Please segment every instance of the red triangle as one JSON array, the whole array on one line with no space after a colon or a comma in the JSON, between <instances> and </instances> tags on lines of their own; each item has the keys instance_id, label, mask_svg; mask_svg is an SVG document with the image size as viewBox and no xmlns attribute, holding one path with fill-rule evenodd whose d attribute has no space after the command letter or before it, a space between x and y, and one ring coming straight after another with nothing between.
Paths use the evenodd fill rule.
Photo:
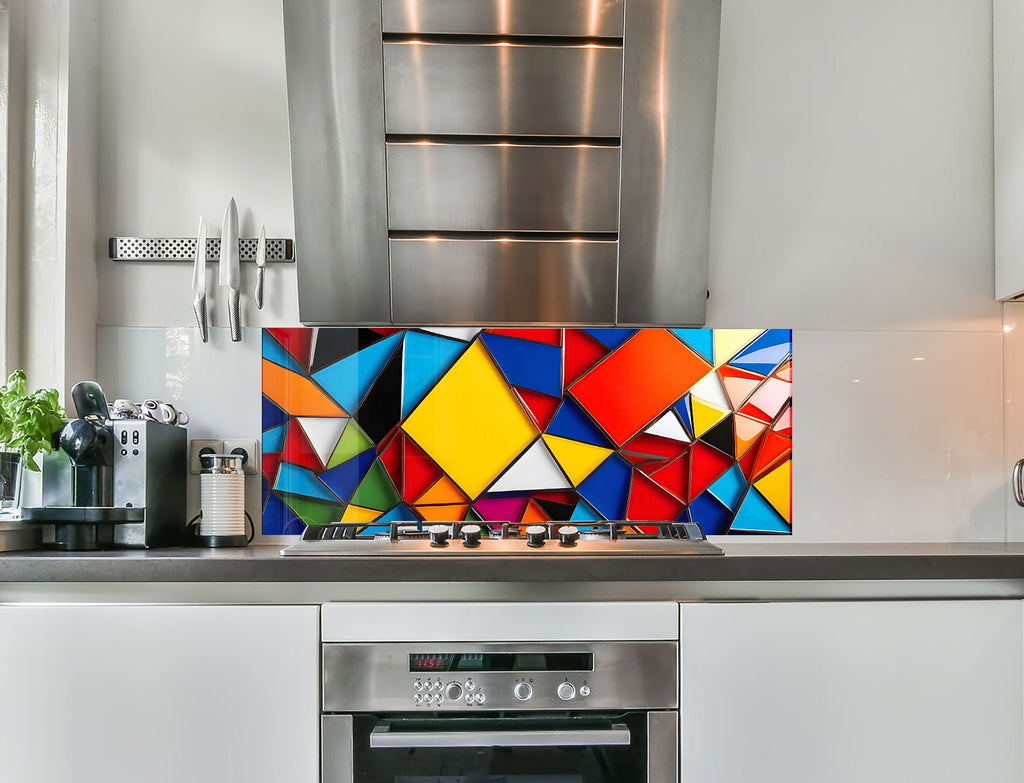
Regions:
<instances>
[{"instance_id":1,"label":"red triangle","mask_svg":"<svg viewBox=\"0 0 1024 783\"><path fill-rule=\"evenodd\" d=\"M571 491L551 491L547 492L535 492L531 493L531 497L537 500L543 500L557 503L574 504L578 502L580 496L576 493Z\"/></svg>"},{"instance_id":2,"label":"red triangle","mask_svg":"<svg viewBox=\"0 0 1024 783\"><path fill-rule=\"evenodd\" d=\"M513 387L521 401L540 431L546 430L562 401L561 399L534 391L517 387Z\"/></svg>"},{"instance_id":3,"label":"red triangle","mask_svg":"<svg viewBox=\"0 0 1024 783\"><path fill-rule=\"evenodd\" d=\"M313 329L307 328L267 328L266 330L275 338L287 352L295 358L304 370L309 369L311 347L312 343Z\"/></svg>"},{"instance_id":4,"label":"red triangle","mask_svg":"<svg viewBox=\"0 0 1024 783\"><path fill-rule=\"evenodd\" d=\"M730 467L734 464L734 460L711 446L698 441L694 443L691 453L691 479L687 501L690 502L708 487Z\"/></svg>"},{"instance_id":5,"label":"red triangle","mask_svg":"<svg viewBox=\"0 0 1024 783\"><path fill-rule=\"evenodd\" d=\"M485 333L499 335L542 343L555 346L561 346L561 334L562 330L557 328L488 328Z\"/></svg>"},{"instance_id":6,"label":"red triangle","mask_svg":"<svg viewBox=\"0 0 1024 783\"><path fill-rule=\"evenodd\" d=\"M405 435L399 430L395 430L391 436L378 446L378 453L382 464L395 487L402 487L403 450Z\"/></svg>"},{"instance_id":7,"label":"red triangle","mask_svg":"<svg viewBox=\"0 0 1024 783\"><path fill-rule=\"evenodd\" d=\"M758 479L772 467L779 462L781 457L790 453L792 446L792 440L784 437L770 430L764 437L764 443L759 453L753 469L753 480Z\"/></svg>"},{"instance_id":8,"label":"red triangle","mask_svg":"<svg viewBox=\"0 0 1024 783\"><path fill-rule=\"evenodd\" d=\"M282 455L284 461L319 472L324 469L314 449L310 443L297 418L293 418L289 423Z\"/></svg>"},{"instance_id":9,"label":"red triangle","mask_svg":"<svg viewBox=\"0 0 1024 783\"><path fill-rule=\"evenodd\" d=\"M686 499L689 481L689 454L683 454L678 458L650 473L651 479L664 489L681 500Z\"/></svg>"},{"instance_id":10,"label":"red triangle","mask_svg":"<svg viewBox=\"0 0 1024 783\"><path fill-rule=\"evenodd\" d=\"M746 403L739 412L750 417L751 418L770 424L773 418L751 403Z\"/></svg>"},{"instance_id":11,"label":"red triangle","mask_svg":"<svg viewBox=\"0 0 1024 783\"><path fill-rule=\"evenodd\" d=\"M275 480L279 465L282 460L282 455L279 451L274 453L264 453L262 456L262 473L273 486Z\"/></svg>"},{"instance_id":12,"label":"red triangle","mask_svg":"<svg viewBox=\"0 0 1024 783\"><path fill-rule=\"evenodd\" d=\"M765 436L763 433L760 437L753 442L743 456L738 460L738 464L745 477L748 482L752 481L754 469L757 460L757 456L764 442Z\"/></svg>"},{"instance_id":13,"label":"red triangle","mask_svg":"<svg viewBox=\"0 0 1024 783\"><path fill-rule=\"evenodd\" d=\"M567 388L588 370L594 366L609 353L608 349L581 330L571 329L566 329L564 333L563 366L563 389Z\"/></svg>"},{"instance_id":14,"label":"red triangle","mask_svg":"<svg viewBox=\"0 0 1024 783\"><path fill-rule=\"evenodd\" d=\"M792 409L791 404L785 407L772 428L774 432L787 437L792 437Z\"/></svg>"},{"instance_id":15,"label":"red triangle","mask_svg":"<svg viewBox=\"0 0 1024 783\"><path fill-rule=\"evenodd\" d=\"M627 508L627 519L633 521L666 521L675 520L684 508L684 503L668 493L640 471L634 469Z\"/></svg>"},{"instance_id":16,"label":"red triangle","mask_svg":"<svg viewBox=\"0 0 1024 783\"><path fill-rule=\"evenodd\" d=\"M424 493L442 474L441 468L417 446L411 438L405 437L403 498L408 503L412 503Z\"/></svg>"},{"instance_id":17,"label":"red triangle","mask_svg":"<svg viewBox=\"0 0 1024 783\"><path fill-rule=\"evenodd\" d=\"M663 460L676 458L687 450L691 444L688 443L645 433L641 433L630 440L623 446L623 451L628 457L629 453L644 455L646 459L657 458Z\"/></svg>"}]
</instances>

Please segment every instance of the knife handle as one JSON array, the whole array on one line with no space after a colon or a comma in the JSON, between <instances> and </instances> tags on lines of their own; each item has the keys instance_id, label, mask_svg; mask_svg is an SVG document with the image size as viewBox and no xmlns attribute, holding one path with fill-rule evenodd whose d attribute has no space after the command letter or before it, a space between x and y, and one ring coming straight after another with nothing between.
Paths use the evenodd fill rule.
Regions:
<instances>
[{"instance_id":1,"label":"knife handle","mask_svg":"<svg viewBox=\"0 0 1024 783\"><path fill-rule=\"evenodd\" d=\"M240 311L240 292L236 289L230 291L229 310L229 323L232 342L241 342Z\"/></svg>"},{"instance_id":2,"label":"knife handle","mask_svg":"<svg viewBox=\"0 0 1024 783\"><path fill-rule=\"evenodd\" d=\"M194 310L202 342L208 342L208 328L205 296L197 294L194 300L193 305Z\"/></svg>"},{"instance_id":3,"label":"knife handle","mask_svg":"<svg viewBox=\"0 0 1024 783\"><path fill-rule=\"evenodd\" d=\"M263 304L264 284L264 267L260 266L257 266L256 273L256 281L254 295L254 302L257 309L262 309Z\"/></svg>"}]
</instances>

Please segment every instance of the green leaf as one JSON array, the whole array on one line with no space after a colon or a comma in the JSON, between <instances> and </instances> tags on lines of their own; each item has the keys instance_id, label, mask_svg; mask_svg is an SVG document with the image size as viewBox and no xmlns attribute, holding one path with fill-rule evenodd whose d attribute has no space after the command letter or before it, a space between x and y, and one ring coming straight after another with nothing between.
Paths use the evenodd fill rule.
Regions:
<instances>
[{"instance_id":1,"label":"green leaf","mask_svg":"<svg viewBox=\"0 0 1024 783\"><path fill-rule=\"evenodd\" d=\"M63 427L65 413L59 404L59 393L53 388L36 390L30 394L27 390L27 379L23 370L17 369L9 377L7 383L0 387L0 444L8 450L21 452L24 463L29 470L38 471L39 467L34 458L41 453L47 454L52 452L54 435Z\"/></svg>"}]
</instances>

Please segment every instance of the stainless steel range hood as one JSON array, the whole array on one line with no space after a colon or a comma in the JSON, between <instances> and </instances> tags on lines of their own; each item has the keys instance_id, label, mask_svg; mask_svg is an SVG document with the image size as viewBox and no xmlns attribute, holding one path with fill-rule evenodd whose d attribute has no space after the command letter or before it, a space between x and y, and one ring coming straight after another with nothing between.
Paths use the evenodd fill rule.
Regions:
<instances>
[{"instance_id":1,"label":"stainless steel range hood","mask_svg":"<svg viewBox=\"0 0 1024 783\"><path fill-rule=\"evenodd\" d=\"M283 0L300 313L305 324L553 323L702 325L705 319L709 215L721 0Z\"/></svg>"}]
</instances>

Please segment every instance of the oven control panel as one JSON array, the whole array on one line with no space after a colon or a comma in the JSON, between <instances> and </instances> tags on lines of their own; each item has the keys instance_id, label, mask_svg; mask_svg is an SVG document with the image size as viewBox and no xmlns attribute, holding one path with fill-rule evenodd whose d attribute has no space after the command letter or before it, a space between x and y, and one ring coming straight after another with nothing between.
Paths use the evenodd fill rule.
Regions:
<instances>
[{"instance_id":1,"label":"oven control panel","mask_svg":"<svg viewBox=\"0 0 1024 783\"><path fill-rule=\"evenodd\" d=\"M323 700L325 712L392 711L507 711L645 709L673 709L677 707L678 644L671 641L644 642L537 643L474 644L436 642L420 645L404 643L328 643L323 645Z\"/></svg>"}]
</instances>

